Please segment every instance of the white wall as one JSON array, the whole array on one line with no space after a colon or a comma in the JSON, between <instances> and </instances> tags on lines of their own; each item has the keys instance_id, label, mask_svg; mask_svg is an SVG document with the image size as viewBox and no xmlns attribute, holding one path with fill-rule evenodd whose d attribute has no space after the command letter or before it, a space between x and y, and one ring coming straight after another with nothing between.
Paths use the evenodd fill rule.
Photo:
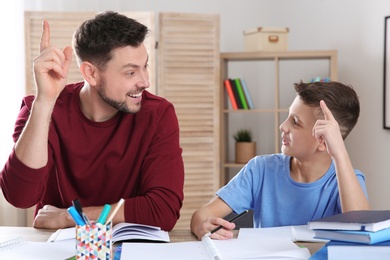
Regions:
<instances>
[{"instance_id":1,"label":"white wall","mask_svg":"<svg viewBox=\"0 0 390 260\"><path fill-rule=\"evenodd\" d=\"M259 26L271 27L286 26L290 28L289 45L289 50L308 50L337 49L339 53L339 80L345 83L353 85L360 96L361 104L361 117L356 127L347 140L347 146L354 165L366 174L369 194L372 207L376 209L390 209L390 203L386 198L390 197L390 189L386 188L390 185L390 130L382 130L383 62L384 34L384 17L390 15L390 2L386 0L289 0L254 0L236 1L198 0L166 0L162 1L130 0L85 0L81 1L71 0L54 1L50 0L24 0L25 9L39 11L101 11L105 10L126 11L135 11L219 13L221 18L221 51L241 51L243 47L242 31L246 29ZM14 89L21 84L13 84Z\"/></svg>"},{"instance_id":2,"label":"white wall","mask_svg":"<svg viewBox=\"0 0 390 260\"><path fill-rule=\"evenodd\" d=\"M23 14L23 3L20 1L1 1L0 8L7 11L0 16L0 25L2 36L0 43L1 57L0 68L0 72L2 95L0 95L0 118L1 122L0 133L0 167L1 169L13 147L12 135L14 123L21 104L21 98L24 93L24 78L25 74L24 57L24 47ZM0 194L0 224L5 225L18 225L25 222L25 218L22 210L17 210L10 206Z\"/></svg>"}]
</instances>

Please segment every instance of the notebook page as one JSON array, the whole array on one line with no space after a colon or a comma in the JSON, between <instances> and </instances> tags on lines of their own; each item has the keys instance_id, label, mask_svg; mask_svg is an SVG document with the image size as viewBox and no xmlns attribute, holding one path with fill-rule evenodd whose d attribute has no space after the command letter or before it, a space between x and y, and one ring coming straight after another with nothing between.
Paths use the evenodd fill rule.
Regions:
<instances>
[{"instance_id":1,"label":"notebook page","mask_svg":"<svg viewBox=\"0 0 390 260\"><path fill-rule=\"evenodd\" d=\"M27 241L21 244L6 250L0 250L0 259L17 259L40 260L63 260L71 257L76 255L75 244L76 243L72 240L63 241L54 243L42 242L33 242Z\"/></svg>"},{"instance_id":2,"label":"notebook page","mask_svg":"<svg viewBox=\"0 0 390 260\"><path fill-rule=\"evenodd\" d=\"M205 248L203 243L200 241L190 241L188 242L166 243L130 243L126 242L122 244L121 260L147 259L150 260L156 259L157 260L163 259L176 260L210 260L208 253Z\"/></svg>"},{"instance_id":3,"label":"notebook page","mask_svg":"<svg viewBox=\"0 0 390 260\"><path fill-rule=\"evenodd\" d=\"M266 238L288 238L295 242L299 241L304 242L326 242L329 240L318 239L314 238L315 234L313 230L311 230L305 225L301 225L297 226L284 226L280 227L260 228L241 228L239 232L238 238L249 238L253 239Z\"/></svg>"},{"instance_id":4,"label":"notebook page","mask_svg":"<svg viewBox=\"0 0 390 260\"><path fill-rule=\"evenodd\" d=\"M305 248L300 248L293 243L290 239L280 238L270 238L266 239L256 239L258 240L249 239L211 240L220 253L223 260L242 259L274 259L305 260L309 259L310 255L309 251ZM204 245L201 241L192 241L188 242L182 242L158 244L154 243L122 243L122 249L121 260L140 259L149 259L147 260L160 259L163 255L165 259L175 260L196 260L211 259Z\"/></svg>"}]
</instances>

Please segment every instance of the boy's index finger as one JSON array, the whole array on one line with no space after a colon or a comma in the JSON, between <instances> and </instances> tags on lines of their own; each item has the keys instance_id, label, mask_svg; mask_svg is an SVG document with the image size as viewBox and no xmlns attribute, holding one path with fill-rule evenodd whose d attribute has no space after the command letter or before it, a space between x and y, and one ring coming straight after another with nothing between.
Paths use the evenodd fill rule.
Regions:
<instances>
[{"instance_id":1,"label":"boy's index finger","mask_svg":"<svg viewBox=\"0 0 390 260\"><path fill-rule=\"evenodd\" d=\"M45 19L43 22L43 27L41 39L40 44L40 52L41 52L45 49L50 46L50 28L48 23Z\"/></svg>"},{"instance_id":2,"label":"boy's index finger","mask_svg":"<svg viewBox=\"0 0 390 260\"><path fill-rule=\"evenodd\" d=\"M325 102L326 101L321 100L320 102L320 106L322 111L324 115L324 119L326 120L329 120L334 119L332 112L330 111Z\"/></svg>"}]
</instances>

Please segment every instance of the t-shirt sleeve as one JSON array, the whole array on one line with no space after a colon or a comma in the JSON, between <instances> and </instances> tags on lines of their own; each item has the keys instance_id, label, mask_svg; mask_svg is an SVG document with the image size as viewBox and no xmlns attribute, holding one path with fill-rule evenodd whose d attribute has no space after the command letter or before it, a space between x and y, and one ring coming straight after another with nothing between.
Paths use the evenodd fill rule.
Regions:
<instances>
[{"instance_id":1,"label":"t-shirt sleeve","mask_svg":"<svg viewBox=\"0 0 390 260\"><path fill-rule=\"evenodd\" d=\"M368 194L365 182L365 177L363 173L358 170L355 170L356 175L360 184L367 199L368 199Z\"/></svg>"},{"instance_id":2,"label":"t-shirt sleeve","mask_svg":"<svg viewBox=\"0 0 390 260\"><path fill-rule=\"evenodd\" d=\"M229 181L225 186L218 190L216 194L226 203L230 206L235 213L239 213L245 210L249 209L253 209L255 192L256 192L256 187L259 187L263 181L263 166L262 162L261 157L255 157L248 162L237 174L234 178Z\"/></svg>"}]
</instances>

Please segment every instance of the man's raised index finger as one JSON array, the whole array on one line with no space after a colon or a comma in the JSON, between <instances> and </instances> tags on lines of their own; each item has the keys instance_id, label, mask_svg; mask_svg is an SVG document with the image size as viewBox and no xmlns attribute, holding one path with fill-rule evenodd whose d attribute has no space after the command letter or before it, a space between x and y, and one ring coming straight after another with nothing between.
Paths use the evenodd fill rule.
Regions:
<instances>
[{"instance_id":1,"label":"man's raised index finger","mask_svg":"<svg viewBox=\"0 0 390 260\"><path fill-rule=\"evenodd\" d=\"M43 27L41 39L40 44L40 52L41 52L45 49L50 46L50 28L48 23L45 19L43 22Z\"/></svg>"}]
</instances>

